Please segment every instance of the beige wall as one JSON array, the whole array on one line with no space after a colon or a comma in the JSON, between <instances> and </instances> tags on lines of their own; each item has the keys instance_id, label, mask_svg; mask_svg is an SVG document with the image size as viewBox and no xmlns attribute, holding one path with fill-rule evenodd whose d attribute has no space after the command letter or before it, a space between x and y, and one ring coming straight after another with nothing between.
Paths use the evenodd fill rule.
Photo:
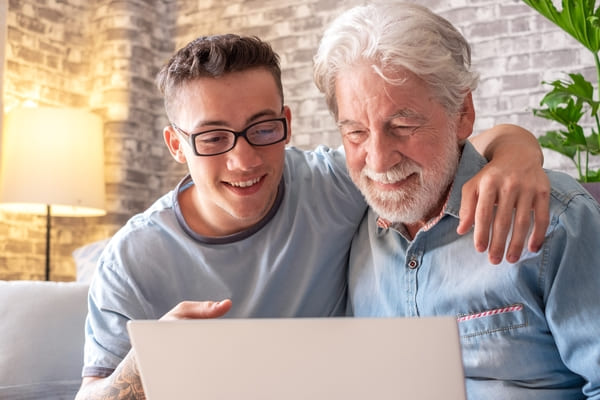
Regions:
<instances>
[{"instance_id":1,"label":"beige wall","mask_svg":"<svg viewBox=\"0 0 600 400\"><path fill-rule=\"evenodd\" d=\"M3 77L5 61L5 57L6 29L6 18L8 7L8 0L0 0L0 140L1 138L3 115L3 81Z\"/></svg>"}]
</instances>

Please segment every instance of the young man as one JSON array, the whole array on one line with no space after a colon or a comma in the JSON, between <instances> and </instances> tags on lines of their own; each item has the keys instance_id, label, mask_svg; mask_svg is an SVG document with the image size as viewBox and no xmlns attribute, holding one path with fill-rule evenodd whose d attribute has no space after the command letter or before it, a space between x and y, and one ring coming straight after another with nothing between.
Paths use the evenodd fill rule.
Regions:
<instances>
[{"instance_id":1,"label":"young man","mask_svg":"<svg viewBox=\"0 0 600 400\"><path fill-rule=\"evenodd\" d=\"M351 250L349 280L350 303L356 316L419 316L448 315L457 317L461 337L468 399L600 399L600 245L600 207L573 178L560 173L548 172L552 187L550 206L551 223L541 250L525 252L514 266L504 262L503 268L492 268L487 258L473 249L471 233L461 236L456 233L463 184L487 164L466 140L472 132L475 115L471 95L477 84L477 76L470 69L470 51L468 43L450 23L420 5L397 3L386 5L358 7L339 16L326 31L315 59L315 80L324 92L341 129L350 174L371 207L358 231Z\"/></svg>"},{"instance_id":2,"label":"young man","mask_svg":"<svg viewBox=\"0 0 600 400\"><path fill-rule=\"evenodd\" d=\"M323 147L309 153L285 147L291 136L291 110L284 104L278 58L269 45L255 38L224 35L199 38L178 51L160 72L157 80L171 125L164 129L165 142L175 160L188 165L189 173L174 190L160 199L145 212L132 218L112 239L103 254L90 289L82 387L77 398L142 398L143 394L126 330L126 321L134 319L218 317L226 313L228 317L308 317L344 315L346 311L347 259L352 237L366 209L366 203L346 172L344 155ZM490 144L490 148L506 137L517 137L529 145L531 138L514 127ZM530 163L541 171L538 147L536 143L520 150L535 160ZM487 191L492 192L492 207L499 185L493 184ZM473 189L485 193L487 185L483 183ZM531 198L533 191L526 187L522 195ZM540 181L535 170L529 181ZM512 153L514 148L504 146L504 153ZM519 167L512 170L517 177L523 169ZM488 133L493 139L499 130ZM516 165L501 165L505 170ZM209 301L227 299L218 303Z\"/></svg>"}]
</instances>

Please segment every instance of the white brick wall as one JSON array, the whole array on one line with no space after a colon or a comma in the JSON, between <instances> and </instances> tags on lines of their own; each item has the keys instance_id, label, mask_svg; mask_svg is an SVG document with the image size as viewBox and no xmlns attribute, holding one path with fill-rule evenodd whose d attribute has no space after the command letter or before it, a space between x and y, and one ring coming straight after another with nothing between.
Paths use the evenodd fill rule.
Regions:
<instances>
[{"instance_id":1,"label":"white brick wall","mask_svg":"<svg viewBox=\"0 0 600 400\"><path fill-rule=\"evenodd\" d=\"M325 25L345 8L365 2L358 0L140 0L64 0L53 2L30 0L0 0L0 11L8 4L6 47L7 64L3 75L5 106L15 106L32 97L43 105L88 107L105 120L105 138L108 217L94 219L56 219L53 234L56 279L71 279L75 273L70 253L76 247L114 232L130 215L143 209L162 193L170 189L183 173L181 167L172 161L162 142L162 128L166 123L161 100L153 87L153 76L175 49L199 35L230 32L256 35L269 41L281 56L286 102L293 110L293 144L307 149L321 143L336 147L341 141L322 98L312 82L312 57ZM474 96L477 114L476 132L499 123L509 122L519 124L539 135L549 128L548 122L532 116L532 108L536 107L546 90L539 82L559 78L562 72L582 72L591 79L595 77L593 58L580 45L519 0L422 0L418 2L437 11L459 27L473 46L474 65L481 74L481 83ZM39 278L43 272L44 222L42 218L0 213L0 278ZM546 167L571 171L570 161L546 151ZM6 43L0 32L0 43Z\"/></svg>"},{"instance_id":2,"label":"white brick wall","mask_svg":"<svg viewBox=\"0 0 600 400\"><path fill-rule=\"evenodd\" d=\"M593 59L578 43L519 0L421 0L420 3L438 12L459 27L472 45L474 66L481 74L480 86L474 96L478 117L475 127L476 133L499 123L513 123L521 125L539 135L551 126L547 122L532 115L532 109L537 106L547 89L541 85L541 80L555 80L564 72L584 71L589 76L594 77ZM311 59L325 25L343 9L364 2L351 0L307 1L287 1L283 2L231 0L226 3L210 2L210 7L200 7L188 2L180 2L175 24L181 28L175 38L177 47L199 35L232 31L247 34L255 34L271 41L275 49L282 57L283 76L286 101L292 108L294 115L294 133L292 144L305 148L311 148L320 143L336 146L341 142L323 101L311 81ZM574 172L569 161L552 152L545 152L547 167Z\"/></svg>"}]
</instances>

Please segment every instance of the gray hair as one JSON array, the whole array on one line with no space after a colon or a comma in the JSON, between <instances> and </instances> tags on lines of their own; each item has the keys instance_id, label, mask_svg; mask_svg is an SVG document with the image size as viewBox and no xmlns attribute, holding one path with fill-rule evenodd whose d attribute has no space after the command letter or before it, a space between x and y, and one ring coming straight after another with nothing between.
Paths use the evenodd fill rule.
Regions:
<instances>
[{"instance_id":1,"label":"gray hair","mask_svg":"<svg viewBox=\"0 0 600 400\"><path fill-rule=\"evenodd\" d=\"M471 50L466 40L451 23L422 6L416 4L395 2L395 3L361 6L353 8L337 17L326 30L314 59L314 79L319 90L325 94L327 105L337 120L338 115L337 102L335 96L335 81L339 71L365 61L371 63L376 72L390 84L402 84L402 82L385 76L382 70L404 68L415 74L431 87L441 105L451 114L460 111L465 96L477 87L478 74L470 70L471 62Z\"/></svg>"}]
</instances>

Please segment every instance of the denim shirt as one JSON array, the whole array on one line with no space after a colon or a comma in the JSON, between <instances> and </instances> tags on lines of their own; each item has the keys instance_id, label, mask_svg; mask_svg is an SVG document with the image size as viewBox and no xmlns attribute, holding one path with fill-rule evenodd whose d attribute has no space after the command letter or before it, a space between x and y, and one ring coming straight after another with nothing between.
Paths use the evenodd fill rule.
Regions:
<instances>
[{"instance_id":1,"label":"denim shirt","mask_svg":"<svg viewBox=\"0 0 600 400\"><path fill-rule=\"evenodd\" d=\"M490 264L485 253L478 253L474 248L472 231L462 237L456 233L462 185L485 165L485 161L468 143L464 149L456 178L441 219L428 229L419 231L411 241L398 230L377 226L377 216L370 210L356 234L350 256L349 299L355 316L403 317L449 315L457 317L460 335L468 399L600 399L600 207L575 180L561 173L547 171L551 182L550 221L543 247L535 253L524 250L516 265L505 262L497 266Z\"/></svg>"}]
</instances>

